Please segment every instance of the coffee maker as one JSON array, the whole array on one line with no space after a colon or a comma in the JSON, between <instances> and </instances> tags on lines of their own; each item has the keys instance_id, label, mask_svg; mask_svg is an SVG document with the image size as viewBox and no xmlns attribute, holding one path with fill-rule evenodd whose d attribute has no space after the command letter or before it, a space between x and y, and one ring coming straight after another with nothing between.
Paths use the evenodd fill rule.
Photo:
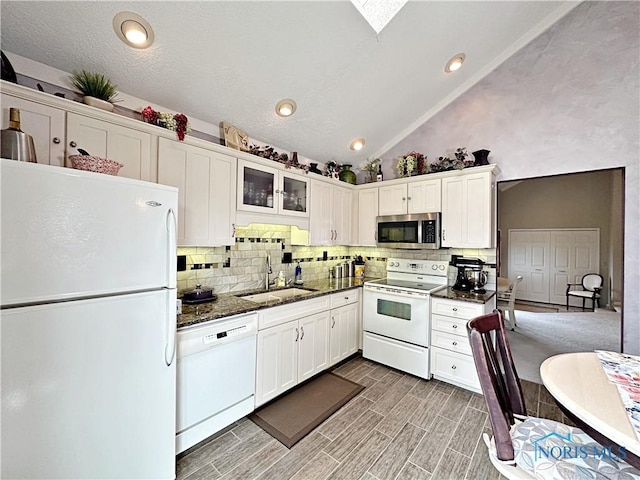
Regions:
<instances>
[{"instance_id":1,"label":"coffee maker","mask_svg":"<svg viewBox=\"0 0 640 480\"><path fill-rule=\"evenodd\" d=\"M483 273L484 262L477 258L464 257L456 255L452 255L451 265L457 268L456 281L452 288L457 291L476 293L486 293L482 286L486 285L486 274Z\"/></svg>"}]
</instances>

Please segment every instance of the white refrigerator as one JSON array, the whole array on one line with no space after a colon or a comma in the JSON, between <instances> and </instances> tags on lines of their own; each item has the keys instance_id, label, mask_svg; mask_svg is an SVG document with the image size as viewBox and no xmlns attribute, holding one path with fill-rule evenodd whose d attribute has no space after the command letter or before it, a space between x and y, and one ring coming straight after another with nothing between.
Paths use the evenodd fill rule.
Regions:
<instances>
[{"instance_id":1,"label":"white refrigerator","mask_svg":"<svg viewBox=\"0 0 640 480\"><path fill-rule=\"evenodd\" d=\"M0 347L1 365L1 478L130 479L175 479L176 372L175 363L176 313L176 256L175 233L178 189L155 184L72 169L0 159L1 207Z\"/></svg>"}]
</instances>

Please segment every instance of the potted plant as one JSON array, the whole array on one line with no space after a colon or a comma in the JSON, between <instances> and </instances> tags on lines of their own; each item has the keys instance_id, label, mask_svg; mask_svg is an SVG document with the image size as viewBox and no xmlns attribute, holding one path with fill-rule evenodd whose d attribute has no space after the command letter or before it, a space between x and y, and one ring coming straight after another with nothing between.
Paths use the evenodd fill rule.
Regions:
<instances>
[{"instance_id":1,"label":"potted plant","mask_svg":"<svg viewBox=\"0 0 640 480\"><path fill-rule=\"evenodd\" d=\"M117 95L117 86L112 83L109 79L102 74L93 73L83 70L72 75L72 80L73 86L77 88L83 95L83 102L88 105L103 109L109 111L113 111L115 99Z\"/></svg>"}]
</instances>

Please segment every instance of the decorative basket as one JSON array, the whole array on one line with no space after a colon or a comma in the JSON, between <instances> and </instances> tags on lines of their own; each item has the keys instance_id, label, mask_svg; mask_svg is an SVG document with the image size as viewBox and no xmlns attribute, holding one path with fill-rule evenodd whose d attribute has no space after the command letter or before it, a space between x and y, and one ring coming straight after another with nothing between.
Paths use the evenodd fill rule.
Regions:
<instances>
[{"instance_id":1,"label":"decorative basket","mask_svg":"<svg viewBox=\"0 0 640 480\"><path fill-rule=\"evenodd\" d=\"M123 164L118 162L101 157L84 155L70 155L69 157L72 167L76 169L112 175L117 175Z\"/></svg>"}]
</instances>

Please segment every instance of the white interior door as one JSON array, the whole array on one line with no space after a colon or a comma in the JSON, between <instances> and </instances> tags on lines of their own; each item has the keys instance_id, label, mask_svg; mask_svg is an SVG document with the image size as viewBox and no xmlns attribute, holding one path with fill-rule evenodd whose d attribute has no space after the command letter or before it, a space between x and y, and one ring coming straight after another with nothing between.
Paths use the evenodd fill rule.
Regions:
<instances>
[{"instance_id":1,"label":"white interior door","mask_svg":"<svg viewBox=\"0 0 640 480\"><path fill-rule=\"evenodd\" d=\"M588 273L599 273L599 229L586 229L584 230L565 230L551 231L550 236L550 278L551 282L549 303L560 304L566 304L566 291L567 283L580 283L583 276ZM575 305L581 305L581 300L574 299Z\"/></svg>"},{"instance_id":2,"label":"white interior door","mask_svg":"<svg viewBox=\"0 0 640 480\"><path fill-rule=\"evenodd\" d=\"M550 233L546 231L525 230L521 231L509 230L509 277L514 279L519 275L523 276L523 280L518 287L517 295L518 299L549 303L549 287L550 283L549 276L549 243Z\"/></svg>"}]
</instances>

